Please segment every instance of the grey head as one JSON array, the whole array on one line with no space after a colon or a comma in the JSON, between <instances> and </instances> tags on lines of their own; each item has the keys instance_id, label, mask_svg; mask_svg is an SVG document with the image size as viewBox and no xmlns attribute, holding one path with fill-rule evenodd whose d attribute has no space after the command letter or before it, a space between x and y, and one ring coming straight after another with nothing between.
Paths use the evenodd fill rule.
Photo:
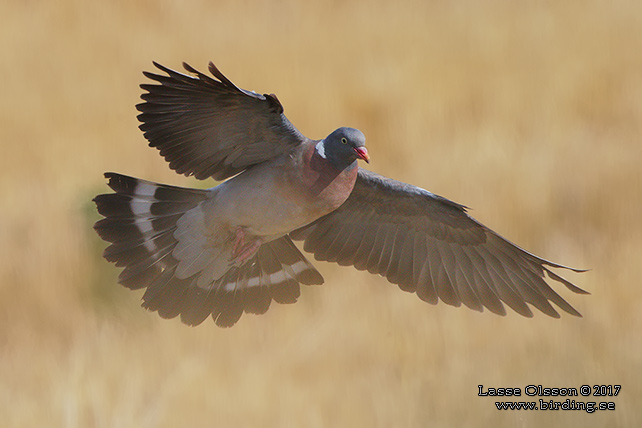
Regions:
<instances>
[{"instance_id":1,"label":"grey head","mask_svg":"<svg viewBox=\"0 0 642 428\"><path fill-rule=\"evenodd\" d=\"M357 129L346 127L342 127L335 130L324 139L319 142L317 150L321 156L327 158L336 169L343 170L349 166L359 158L369 163L369 156L365 144L365 137L363 133Z\"/></svg>"}]
</instances>

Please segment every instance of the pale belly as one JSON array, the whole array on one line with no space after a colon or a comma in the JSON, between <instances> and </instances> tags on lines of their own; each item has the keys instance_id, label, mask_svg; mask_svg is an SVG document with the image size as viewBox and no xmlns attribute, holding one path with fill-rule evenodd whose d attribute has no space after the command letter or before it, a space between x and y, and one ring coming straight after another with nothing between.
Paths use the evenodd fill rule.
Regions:
<instances>
[{"instance_id":1,"label":"pale belly","mask_svg":"<svg viewBox=\"0 0 642 428\"><path fill-rule=\"evenodd\" d=\"M212 198L205 203L206 222L211 229L225 228L233 229L241 227L253 236L264 237L268 240L275 239L314 221L338 208L345 200L350 193L340 194L330 187L320 194L312 195L303 180L288 179L281 165L261 165L237 176L212 189Z\"/></svg>"}]
</instances>

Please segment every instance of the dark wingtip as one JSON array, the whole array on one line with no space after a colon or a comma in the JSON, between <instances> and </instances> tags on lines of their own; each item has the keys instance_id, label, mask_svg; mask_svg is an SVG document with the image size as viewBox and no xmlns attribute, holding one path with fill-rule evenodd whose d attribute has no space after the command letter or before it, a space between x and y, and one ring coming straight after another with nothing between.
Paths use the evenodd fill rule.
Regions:
<instances>
[{"instance_id":1,"label":"dark wingtip","mask_svg":"<svg viewBox=\"0 0 642 428\"><path fill-rule=\"evenodd\" d=\"M212 61L209 61L208 65L208 69L212 75L217 76L215 77L220 78L219 76L222 76L224 79L224 76Z\"/></svg>"},{"instance_id":2,"label":"dark wingtip","mask_svg":"<svg viewBox=\"0 0 642 428\"><path fill-rule=\"evenodd\" d=\"M186 62L182 62L182 65L185 70L191 73L199 73L198 71Z\"/></svg>"},{"instance_id":3,"label":"dark wingtip","mask_svg":"<svg viewBox=\"0 0 642 428\"><path fill-rule=\"evenodd\" d=\"M544 269L550 278L563 284L570 290L578 294L583 294L587 295L591 293L578 287L566 279L561 276L556 274L550 270L544 267Z\"/></svg>"},{"instance_id":4,"label":"dark wingtip","mask_svg":"<svg viewBox=\"0 0 642 428\"><path fill-rule=\"evenodd\" d=\"M152 63L155 67L171 76L171 74L172 70L155 61L152 61ZM153 80L158 80L153 78L154 74L154 73L143 71L143 75Z\"/></svg>"},{"instance_id":5,"label":"dark wingtip","mask_svg":"<svg viewBox=\"0 0 642 428\"><path fill-rule=\"evenodd\" d=\"M163 71L167 72L168 70L169 69L159 63L155 61L152 61L152 64L157 68ZM143 73L145 73L144 71Z\"/></svg>"},{"instance_id":6,"label":"dark wingtip","mask_svg":"<svg viewBox=\"0 0 642 428\"><path fill-rule=\"evenodd\" d=\"M584 269L574 268L566 266L561 266L562 268L578 273L583 273L588 272L592 269Z\"/></svg>"},{"instance_id":7,"label":"dark wingtip","mask_svg":"<svg viewBox=\"0 0 642 428\"><path fill-rule=\"evenodd\" d=\"M576 317L582 318L582 316L580 312L576 310L576 309L566 302L563 302L568 304L563 306L558 305L558 307L559 307L569 314Z\"/></svg>"},{"instance_id":8,"label":"dark wingtip","mask_svg":"<svg viewBox=\"0 0 642 428\"><path fill-rule=\"evenodd\" d=\"M208 69L213 76L214 76L227 86L236 90L243 93L243 91L239 88L226 77L223 74L216 66L211 60L208 64Z\"/></svg>"},{"instance_id":9,"label":"dark wingtip","mask_svg":"<svg viewBox=\"0 0 642 428\"><path fill-rule=\"evenodd\" d=\"M221 83L225 86L229 86L230 88L238 90L238 88L233 84L214 67L217 73L212 73L219 81L214 80L209 76L197 70L186 62L182 63L184 69L188 72L195 75L201 82L208 84L212 84L216 85ZM210 67L210 73L212 70Z\"/></svg>"},{"instance_id":10,"label":"dark wingtip","mask_svg":"<svg viewBox=\"0 0 642 428\"><path fill-rule=\"evenodd\" d=\"M583 269L575 268L568 266L552 262L549 260L542 259L543 263L544 264L554 268L557 268L569 270L578 273L582 273L590 271L590 269Z\"/></svg>"}]
</instances>

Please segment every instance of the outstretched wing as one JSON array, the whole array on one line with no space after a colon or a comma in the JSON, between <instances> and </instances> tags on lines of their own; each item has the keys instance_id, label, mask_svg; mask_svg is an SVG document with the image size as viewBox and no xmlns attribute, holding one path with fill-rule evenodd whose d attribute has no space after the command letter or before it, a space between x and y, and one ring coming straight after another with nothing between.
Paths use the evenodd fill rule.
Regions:
<instances>
[{"instance_id":1,"label":"outstretched wing","mask_svg":"<svg viewBox=\"0 0 642 428\"><path fill-rule=\"evenodd\" d=\"M161 75L144 71L145 76L158 83L140 85L146 92L140 97L145 101L135 107L142 113L137 118L142 122L140 126L151 147L155 147L177 173L194 176L198 179L213 178L221 180L236 174L252 165L260 163L290 151L307 139L288 121L283 112L283 108L275 95L262 95L238 88L230 81L210 62L209 69L215 79L197 71L187 64L183 64L184 68L196 77L189 76L167 68L154 62L155 66L168 75Z\"/></svg>"},{"instance_id":2,"label":"outstretched wing","mask_svg":"<svg viewBox=\"0 0 642 428\"><path fill-rule=\"evenodd\" d=\"M573 315L582 316L545 282L545 275L577 293L588 293L551 271L549 267L570 269L577 272L581 271L556 264L538 257L518 247L467 215L465 207L420 188L383 177L361 168L352 194L339 209L290 234L294 240L304 240L304 250L314 253L316 260L336 262L341 265L353 265L358 269L382 275L405 291L414 292L424 301L435 304L440 300L450 305L458 306L462 303L472 309L482 311L484 307L497 314L506 315L502 301L520 314L529 317L533 316L527 302L553 318L560 316L550 303Z\"/></svg>"}]
</instances>

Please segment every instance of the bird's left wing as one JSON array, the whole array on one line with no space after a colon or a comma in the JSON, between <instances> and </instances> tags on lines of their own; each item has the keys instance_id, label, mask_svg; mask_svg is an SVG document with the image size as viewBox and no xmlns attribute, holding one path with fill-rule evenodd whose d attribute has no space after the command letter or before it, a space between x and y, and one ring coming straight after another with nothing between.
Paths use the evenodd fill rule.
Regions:
<instances>
[{"instance_id":1,"label":"bird's left wing","mask_svg":"<svg viewBox=\"0 0 642 428\"><path fill-rule=\"evenodd\" d=\"M353 193L339 209L289 234L294 240L304 240L304 250L314 253L316 260L336 262L341 265L353 265L358 269L382 275L405 291L414 292L424 301L435 304L440 300L454 306L465 305L474 310L482 311L484 307L502 316L506 313L503 302L522 315L529 317L533 315L526 302L551 317L560 317L550 302L572 315L582 316L545 282L545 275L577 293L587 293L550 270L549 267L572 269L540 258L516 246L469 216L465 207L415 186L400 182L360 169Z\"/></svg>"},{"instance_id":2,"label":"bird's left wing","mask_svg":"<svg viewBox=\"0 0 642 428\"><path fill-rule=\"evenodd\" d=\"M167 74L143 73L156 84L142 84L141 88L148 91L141 96L144 102L136 106L141 113L137 118L142 122L140 126L151 147L155 147L177 173L194 176L198 179L214 178L221 180L236 174L252 165L257 164L291 151L307 139L290 123L283 113L283 108L275 95L263 95L239 88L228 79L210 62L209 69L213 76L207 76L184 63L184 68L195 76L185 75L154 62L155 66Z\"/></svg>"}]
</instances>

